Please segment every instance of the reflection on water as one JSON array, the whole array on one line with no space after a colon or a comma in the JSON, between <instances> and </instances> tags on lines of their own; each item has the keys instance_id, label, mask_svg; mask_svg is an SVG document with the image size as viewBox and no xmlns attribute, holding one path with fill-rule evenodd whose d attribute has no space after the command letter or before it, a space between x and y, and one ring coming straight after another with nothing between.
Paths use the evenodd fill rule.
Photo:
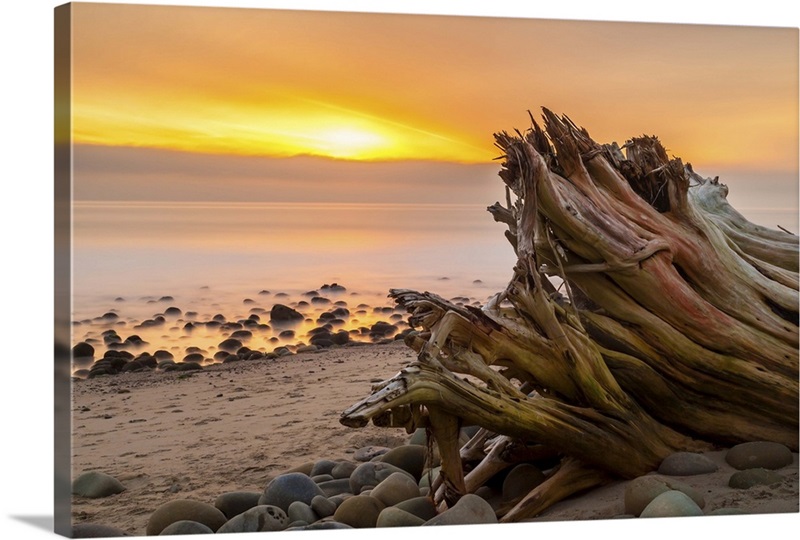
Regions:
<instances>
[{"instance_id":1,"label":"reflection on water","mask_svg":"<svg viewBox=\"0 0 800 540\"><path fill-rule=\"evenodd\" d=\"M503 236L504 227L494 222L484 207L475 205L190 203L77 202L74 207L73 264L73 343L89 340L95 348L95 359L114 346L136 352L166 350L178 361L197 350L207 362L215 357L221 342L241 329L251 333L240 341L254 351L269 352L280 346L309 344L311 330L328 321L332 332L347 331L350 341L373 341L369 330L379 321L395 324L399 333L406 327L387 296L389 288L428 290L463 302L481 303L508 284L514 263L514 253ZM797 231L797 211L786 209L746 210L742 212L754 222ZM277 302L297 309L305 319L285 329L270 322L269 312ZM320 319L339 306L349 312L333 322ZM322 285L337 282L345 286L346 291L321 291ZM138 336L144 344L123 343L132 336Z\"/></svg>"}]
</instances>

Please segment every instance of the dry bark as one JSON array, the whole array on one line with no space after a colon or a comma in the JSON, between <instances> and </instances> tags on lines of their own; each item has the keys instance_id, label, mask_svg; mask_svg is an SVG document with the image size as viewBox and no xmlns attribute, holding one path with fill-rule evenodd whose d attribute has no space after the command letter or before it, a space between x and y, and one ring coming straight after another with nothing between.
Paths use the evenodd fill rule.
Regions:
<instances>
[{"instance_id":1,"label":"dry bark","mask_svg":"<svg viewBox=\"0 0 800 540\"><path fill-rule=\"evenodd\" d=\"M716 179L702 178L679 159L670 159L656 137L636 137L623 146L598 144L572 122L544 109L544 130L535 122L527 133L495 135L505 158L499 175L507 187L507 202L487 208L496 221L507 226L505 233L518 258L510 284L482 307L459 306L430 293L393 289L389 295L409 312L411 326L420 329L405 340L418 354L417 361L374 389L371 395L342 413L342 424L359 427L371 419L378 425L431 428L444 463L435 498L444 508L479 487L495 473L525 458L525 452L503 452L507 448L535 448L564 457L544 482L513 507L499 510L503 522L533 517L558 500L616 477L630 478L652 471L670 453L754 440L776 441L798 450L798 236L750 223L726 202L727 188ZM458 425L481 425L480 439L458 450ZM464 463L477 462L465 479ZM478 447L493 440L493 447L484 453Z\"/></svg>"}]
</instances>

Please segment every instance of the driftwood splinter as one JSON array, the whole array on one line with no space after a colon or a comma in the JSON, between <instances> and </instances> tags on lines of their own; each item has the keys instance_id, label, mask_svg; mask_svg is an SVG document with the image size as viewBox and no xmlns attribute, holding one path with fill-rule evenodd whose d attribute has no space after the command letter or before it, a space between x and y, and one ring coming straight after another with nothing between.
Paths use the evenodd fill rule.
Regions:
<instances>
[{"instance_id":1,"label":"driftwood splinter","mask_svg":"<svg viewBox=\"0 0 800 540\"><path fill-rule=\"evenodd\" d=\"M405 339L419 358L342 414L341 423L358 428L372 419L376 425L431 429L442 460L441 476L434 484L436 502L444 509L482 485L493 475L520 462L559 458L543 482L515 504L497 511L503 522L533 517L561 499L616 478L632 478L655 469L666 456L677 451L696 451L753 440L776 441L798 450L798 236L752 224L726 202L727 187L716 179L702 178L679 159L670 159L657 137L636 137L623 146L598 144L570 120L543 109L544 129L535 122L525 134L496 134L496 143L505 156L499 175L507 187L506 206L496 203L487 208L496 221L507 226L506 236L518 258L509 285L480 308L456 305L428 292L392 289L390 296L410 313L409 322L417 330ZM468 444L459 449L458 428L473 424L482 428Z\"/></svg>"}]
</instances>

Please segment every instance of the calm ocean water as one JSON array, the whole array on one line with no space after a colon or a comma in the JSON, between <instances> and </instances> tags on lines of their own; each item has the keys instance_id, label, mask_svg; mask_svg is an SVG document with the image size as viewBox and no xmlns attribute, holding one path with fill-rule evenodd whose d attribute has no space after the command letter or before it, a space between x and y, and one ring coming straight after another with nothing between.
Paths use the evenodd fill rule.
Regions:
<instances>
[{"instance_id":1,"label":"calm ocean water","mask_svg":"<svg viewBox=\"0 0 800 540\"><path fill-rule=\"evenodd\" d=\"M73 213L73 321L82 321L73 328L73 341L92 340L100 357L104 351L102 332L113 328L123 337L135 333L148 342L148 350L164 348L181 357L188 346L202 347L210 356L222 337L216 331L183 331L188 316L168 317L164 324L142 327L142 322L164 314L168 307L177 307L183 314L194 311L193 320L208 321L219 315L230 322L270 310L275 302L294 306L311 298L303 294L337 282L347 291L326 295L331 302L346 304L351 313L347 330L389 319L393 303L386 297L390 287L433 291L447 298L462 297L479 304L508 284L516 257L503 235L504 230L481 205L393 204L362 204L101 202L75 202ZM268 352L284 342L295 342L316 325L315 319L332 305L300 304L309 319L297 328L295 338L277 340L278 329L264 334L249 345ZM797 230L797 212L790 209L757 209L743 212L754 222ZM110 312L117 317L103 319Z\"/></svg>"}]
</instances>

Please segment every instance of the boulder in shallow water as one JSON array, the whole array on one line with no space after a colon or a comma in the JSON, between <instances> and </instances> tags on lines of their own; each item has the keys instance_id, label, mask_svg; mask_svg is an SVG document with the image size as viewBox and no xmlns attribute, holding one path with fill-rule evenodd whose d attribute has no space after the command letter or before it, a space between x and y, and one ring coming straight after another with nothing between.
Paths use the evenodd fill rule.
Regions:
<instances>
[{"instance_id":1,"label":"boulder in shallow water","mask_svg":"<svg viewBox=\"0 0 800 540\"><path fill-rule=\"evenodd\" d=\"M304 320L304 316L300 313L292 308L282 304L275 304L270 311L270 319L275 322L296 322Z\"/></svg>"},{"instance_id":2,"label":"boulder in shallow water","mask_svg":"<svg viewBox=\"0 0 800 540\"><path fill-rule=\"evenodd\" d=\"M94 356L95 350L93 346L88 343L84 342L80 342L74 346L72 350L72 354L73 358L90 358Z\"/></svg>"}]
</instances>

